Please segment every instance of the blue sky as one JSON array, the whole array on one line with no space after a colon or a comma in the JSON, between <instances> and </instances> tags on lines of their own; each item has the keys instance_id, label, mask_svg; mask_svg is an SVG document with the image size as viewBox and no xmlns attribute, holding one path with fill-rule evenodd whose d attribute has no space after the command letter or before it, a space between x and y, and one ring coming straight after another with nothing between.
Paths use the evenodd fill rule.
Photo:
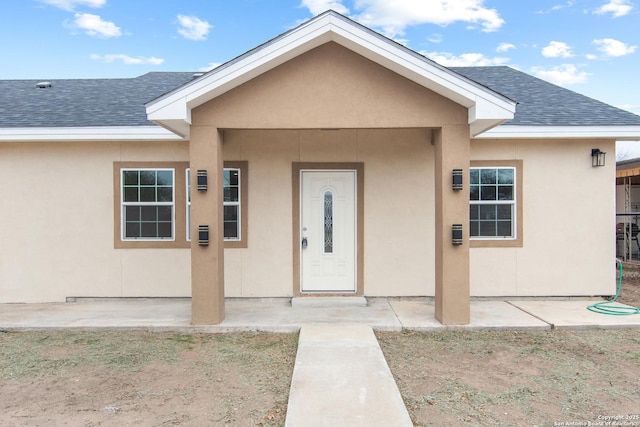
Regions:
<instances>
[{"instance_id":1,"label":"blue sky","mask_svg":"<svg viewBox=\"0 0 640 427\"><path fill-rule=\"evenodd\" d=\"M447 66L507 65L640 115L640 0L350 0L1 0L0 53L2 60L0 79L39 79L132 77L151 71L195 71L207 69L231 59L330 8L366 25Z\"/></svg>"}]
</instances>

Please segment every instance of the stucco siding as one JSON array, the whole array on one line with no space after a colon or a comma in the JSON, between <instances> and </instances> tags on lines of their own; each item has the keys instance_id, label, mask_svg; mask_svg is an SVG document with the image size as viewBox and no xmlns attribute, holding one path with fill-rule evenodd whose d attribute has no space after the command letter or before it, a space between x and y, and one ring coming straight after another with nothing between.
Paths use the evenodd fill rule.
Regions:
<instances>
[{"instance_id":1,"label":"stucco siding","mask_svg":"<svg viewBox=\"0 0 640 427\"><path fill-rule=\"evenodd\" d=\"M124 250L114 249L114 230L114 226L113 162L136 160L152 161L183 160L187 158L186 143L76 143L0 143L0 192L6 204L0 213L0 302L15 302L64 301L66 297L185 296L190 295L189 251L148 249Z\"/></svg>"},{"instance_id":2,"label":"stucco siding","mask_svg":"<svg viewBox=\"0 0 640 427\"><path fill-rule=\"evenodd\" d=\"M608 152L615 152L613 141L540 140L492 141L472 141L472 160L509 160L512 152L513 158L522 160L524 170L523 183L524 234L522 248L471 248L471 294L477 296L505 295L520 296L552 296L607 295L615 293L614 189L615 165L610 162L604 167L592 168L590 155L591 149L596 147Z\"/></svg>"}]
</instances>

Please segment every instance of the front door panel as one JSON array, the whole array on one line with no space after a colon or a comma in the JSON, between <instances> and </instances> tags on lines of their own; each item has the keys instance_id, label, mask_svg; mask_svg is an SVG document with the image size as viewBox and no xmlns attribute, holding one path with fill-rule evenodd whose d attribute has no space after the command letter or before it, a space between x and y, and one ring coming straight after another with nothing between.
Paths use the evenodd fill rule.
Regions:
<instances>
[{"instance_id":1,"label":"front door panel","mask_svg":"<svg viewBox=\"0 0 640 427\"><path fill-rule=\"evenodd\" d=\"M312 293L351 293L356 292L356 171L310 171L302 170L301 175L301 256L301 292Z\"/></svg>"}]
</instances>

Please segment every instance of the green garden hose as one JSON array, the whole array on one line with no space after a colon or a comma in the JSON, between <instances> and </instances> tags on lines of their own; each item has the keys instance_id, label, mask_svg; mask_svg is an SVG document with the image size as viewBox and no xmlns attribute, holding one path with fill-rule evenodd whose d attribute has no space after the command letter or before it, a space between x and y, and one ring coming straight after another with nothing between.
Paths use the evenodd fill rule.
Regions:
<instances>
[{"instance_id":1,"label":"green garden hose","mask_svg":"<svg viewBox=\"0 0 640 427\"><path fill-rule=\"evenodd\" d=\"M632 306L612 305L608 305L615 302L619 295L621 289L623 272L623 265L620 260L616 259L616 262L619 266L619 274L617 291L614 297L610 300L597 303L588 306L587 309L595 313L618 316L627 315L640 314L640 308L630 307Z\"/></svg>"}]
</instances>

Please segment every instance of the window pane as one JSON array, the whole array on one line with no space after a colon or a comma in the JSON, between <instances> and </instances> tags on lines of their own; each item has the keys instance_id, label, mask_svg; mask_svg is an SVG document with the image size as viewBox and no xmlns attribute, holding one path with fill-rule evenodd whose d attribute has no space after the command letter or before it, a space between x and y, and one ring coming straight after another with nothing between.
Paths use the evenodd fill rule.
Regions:
<instances>
[{"instance_id":1,"label":"window pane","mask_svg":"<svg viewBox=\"0 0 640 427\"><path fill-rule=\"evenodd\" d=\"M497 208L497 219L506 220L511 220L512 218L512 205L498 205Z\"/></svg>"},{"instance_id":2,"label":"window pane","mask_svg":"<svg viewBox=\"0 0 640 427\"><path fill-rule=\"evenodd\" d=\"M481 200L487 200L491 201L496 200L496 187L494 186L482 186L481 189Z\"/></svg>"},{"instance_id":3,"label":"window pane","mask_svg":"<svg viewBox=\"0 0 640 427\"><path fill-rule=\"evenodd\" d=\"M125 238L136 238L140 237L140 224L137 222L127 222L125 225Z\"/></svg>"},{"instance_id":4,"label":"window pane","mask_svg":"<svg viewBox=\"0 0 640 427\"><path fill-rule=\"evenodd\" d=\"M480 194L479 187L478 185L471 185L470 188L470 200L480 200L479 198Z\"/></svg>"},{"instance_id":5,"label":"window pane","mask_svg":"<svg viewBox=\"0 0 640 427\"><path fill-rule=\"evenodd\" d=\"M158 237L157 234L157 224L156 222L152 222L148 223L147 222L143 222L142 224L141 222L141 237Z\"/></svg>"},{"instance_id":6,"label":"window pane","mask_svg":"<svg viewBox=\"0 0 640 427\"><path fill-rule=\"evenodd\" d=\"M496 206L494 205L480 205L480 211L479 215L480 219L485 220L495 220L496 218Z\"/></svg>"},{"instance_id":7,"label":"window pane","mask_svg":"<svg viewBox=\"0 0 640 427\"><path fill-rule=\"evenodd\" d=\"M140 187L140 201L145 202L155 202L156 200L155 187Z\"/></svg>"},{"instance_id":8,"label":"window pane","mask_svg":"<svg viewBox=\"0 0 640 427\"><path fill-rule=\"evenodd\" d=\"M497 233L498 236L505 237L512 237L512 230L511 221L498 221L497 224L498 228Z\"/></svg>"},{"instance_id":9,"label":"window pane","mask_svg":"<svg viewBox=\"0 0 640 427\"><path fill-rule=\"evenodd\" d=\"M498 169L498 183L501 184L511 184L511 186L514 182L514 170L512 169Z\"/></svg>"},{"instance_id":10,"label":"window pane","mask_svg":"<svg viewBox=\"0 0 640 427\"><path fill-rule=\"evenodd\" d=\"M324 253L333 253L333 193L327 191L324 195Z\"/></svg>"},{"instance_id":11,"label":"window pane","mask_svg":"<svg viewBox=\"0 0 640 427\"><path fill-rule=\"evenodd\" d=\"M138 206L126 206L125 211L125 219L124 217L125 222L132 221L136 221L140 220L140 207Z\"/></svg>"},{"instance_id":12,"label":"window pane","mask_svg":"<svg viewBox=\"0 0 640 427\"><path fill-rule=\"evenodd\" d=\"M156 185L156 171L148 171L144 170L146 171L140 171L140 185L152 185L152 186Z\"/></svg>"},{"instance_id":13,"label":"window pane","mask_svg":"<svg viewBox=\"0 0 640 427\"><path fill-rule=\"evenodd\" d=\"M157 192L157 201L162 202L171 202L173 197L173 194L172 187L158 187Z\"/></svg>"},{"instance_id":14,"label":"window pane","mask_svg":"<svg viewBox=\"0 0 640 427\"><path fill-rule=\"evenodd\" d=\"M513 187L511 186L498 186L498 200L513 200Z\"/></svg>"},{"instance_id":15,"label":"window pane","mask_svg":"<svg viewBox=\"0 0 640 427\"><path fill-rule=\"evenodd\" d=\"M135 202L139 201L138 198L138 187L125 187L124 190L124 201L127 202Z\"/></svg>"},{"instance_id":16,"label":"window pane","mask_svg":"<svg viewBox=\"0 0 640 427\"><path fill-rule=\"evenodd\" d=\"M479 184L479 169L470 169L470 184Z\"/></svg>"},{"instance_id":17,"label":"window pane","mask_svg":"<svg viewBox=\"0 0 640 427\"><path fill-rule=\"evenodd\" d=\"M158 237L167 238L171 238L172 236L172 227L170 222L160 222L162 223L158 223Z\"/></svg>"},{"instance_id":18,"label":"window pane","mask_svg":"<svg viewBox=\"0 0 640 427\"><path fill-rule=\"evenodd\" d=\"M473 220L478 220L479 218L479 205L471 205L470 208L470 219Z\"/></svg>"},{"instance_id":19,"label":"window pane","mask_svg":"<svg viewBox=\"0 0 640 427\"><path fill-rule=\"evenodd\" d=\"M470 236L473 237L478 237L479 235L479 222L475 221L471 221L470 226Z\"/></svg>"},{"instance_id":20,"label":"window pane","mask_svg":"<svg viewBox=\"0 0 640 427\"><path fill-rule=\"evenodd\" d=\"M228 169L224 171L224 185L227 186L238 186L239 182L239 171L236 169Z\"/></svg>"},{"instance_id":21,"label":"window pane","mask_svg":"<svg viewBox=\"0 0 640 427\"><path fill-rule=\"evenodd\" d=\"M224 206L224 220L227 221L237 221L238 217L238 207L236 206Z\"/></svg>"},{"instance_id":22,"label":"window pane","mask_svg":"<svg viewBox=\"0 0 640 427\"><path fill-rule=\"evenodd\" d=\"M161 206L157 207L157 215L158 221L171 222L172 218L172 207L170 206Z\"/></svg>"},{"instance_id":23,"label":"window pane","mask_svg":"<svg viewBox=\"0 0 640 427\"><path fill-rule=\"evenodd\" d=\"M161 186L172 186L173 184L173 173L172 171L164 170L160 170L162 171L157 171L157 185Z\"/></svg>"},{"instance_id":24,"label":"window pane","mask_svg":"<svg viewBox=\"0 0 640 427\"><path fill-rule=\"evenodd\" d=\"M155 222L157 219L157 207L155 206L142 206L141 208L140 206L141 214L141 220L144 221L150 222L151 221Z\"/></svg>"},{"instance_id":25,"label":"window pane","mask_svg":"<svg viewBox=\"0 0 640 427\"><path fill-rule=\"evenodd\" d=\"M238 226L237 222L225 222L224 225L224 238L229 239L236 239L239 237L238 232Z\"/></svg>"},{"instance_id":26,"label":"window pane","mask_svg":"<svg viewBox=\"0 0 640 427\"><path fill-rule=\"evenodd\" d=\"M496 169L481 169L480 183L483 185L490 184L496 184L496 177L497 173Z\"/></svg>"},{"instance_id":27,"label":"window pane","mask_svg":"<svg viewBox=\"0 0 640 427\"><path fill-rule=\"evenodd\" d=\"M126 185L138 185L138 171L123 171L124 178L123 180L123 184Z\"/></svg>"},{"instance_id":28,"label":"window pane","mask_svg":"<svg viewBox=\"0 0 640 427\"><path fill-rule=\"evenodd\" d=\"M239 199L239 188L235 187L228 187L224 188L224 201L227 202L237 202Z\"/></svg>"},{"instance_id":29,"label":"window pane","mask_svg":"<svg viewBox=\"0 0 640 427\"><path fill-rule=\"evenodd\" d=\"M491 237L495 237L496 235L496 223L493 221L482 221L478 224L480 224L480 236Z\"/></svg>"}]
</instances>

